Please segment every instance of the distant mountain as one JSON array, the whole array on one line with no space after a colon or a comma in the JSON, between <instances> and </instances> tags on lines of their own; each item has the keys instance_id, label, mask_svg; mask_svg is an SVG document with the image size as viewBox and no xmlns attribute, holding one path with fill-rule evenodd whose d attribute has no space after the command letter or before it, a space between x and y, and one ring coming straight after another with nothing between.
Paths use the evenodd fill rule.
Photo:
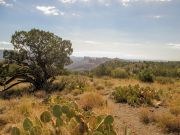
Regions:
<instances>
[{"instance_id":1,"label":"distant mountain","mask_svg":"<svg viewBox=\"0 0 180 135\"><path fill-rule=\"evenodd\" d=\"M85 57L78 57L72 56L71 58L73 62L73 63L67 66L66 68L72 71L85 71L90 70L105 62L110 60L110 58L101 58ZM0 50L0 59L3 59L3 50Z\"/></svg>"},{"instance_id":2,"label":"distant mountain","mask_svg":"<svg viewBox=\"0 0 180 135\"><path fill-rule=\"evenodd\" d=\"M107 61L112 60L109 58L104 58L106 57L101 58L89 57L73 57L75 56L71 57L71 58L73 62L72 64L67 66L66 68L73 71L85 71L90 70Z\"/></svg>"},{"instance_id":3,"label":"distant mountain","mask_svg":"<svg viewBox=\"0 0 180 135\"><path fill-rule=\"evenodd\" d=\"M0 50L0 59L3 59L3 50Z\"/></svg>"}]
</instances>

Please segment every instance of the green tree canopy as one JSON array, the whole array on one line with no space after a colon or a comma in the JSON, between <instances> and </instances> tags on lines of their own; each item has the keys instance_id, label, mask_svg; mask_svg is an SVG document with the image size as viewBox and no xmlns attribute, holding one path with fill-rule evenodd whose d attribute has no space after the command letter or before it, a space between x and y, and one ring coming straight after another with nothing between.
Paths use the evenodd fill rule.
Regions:
<instances>
[{"instance_id":1,"label":"green tree canopy","mask_svg":"<svg viewBox=\"0 0 180 135\"><path fill-rule=\"evenodd\" d=\"M28 82L32 84L36 89L40 89L42 88L47 84L51 83L56 75L60 74L63 70L65 65L67 65L71 63L70 56L71 55L73 51L71 42L68 40L64 40L61 38L57 36L52 33L36 29L33 29L29 31L19 31L15 32L12 36L11 42L14 47L14 50L10 51L4 51L4 58L6 62L6 63L10 64L11 63L15 63L19 67L9 80L7 80L4 84L11 82L16 79L17 80L16 84L24 82ZM12 84L11 86L7 88L7 89L14 85Z\"/></svg>"}]
</instances>

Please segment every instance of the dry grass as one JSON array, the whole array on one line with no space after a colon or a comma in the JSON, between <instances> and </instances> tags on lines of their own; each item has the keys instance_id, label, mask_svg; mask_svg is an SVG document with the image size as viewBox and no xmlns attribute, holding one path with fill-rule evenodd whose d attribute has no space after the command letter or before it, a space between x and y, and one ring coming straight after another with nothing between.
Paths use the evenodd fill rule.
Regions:
<instances>
[{"instance_id":1,"label":"dry grass","mask_svg":"<svg viewBox=\"0 0 180 135\"><path fill-rule=\"evenodd\" d=\"M46 91L42 90L38 91L37 91L33 94L38 98L45 98L47 95Z\"/></svg>"},{"instance_id":2,"label":"dry grass","mask_svg":"<svg viewBox=\"0 0 180 135\"><path fill-rule=\"evenodd\" d=\"M178 133L176 134L180 133L180 116L176 116L169 112L160 113L156 114L158 112L154 113L156 112L150 112L148 109L144 108L140 113L140 121L144 123L144 124L148 124L154 122L156 122L163 130L164 131L168 132L169 133Z\"/></svg>"},{"instance_id":3,"label":"dry grass","mask_svg":"<svg viewBox=\"0 0 180 135\"><path fill-rule=\"evenodd\" d=\"M83 94L78 102L81 107L85 110L92 110L94 108L102 107L105 103L105 101L103 97L99 94L96 92L88 92Z\"/></svg>"},{"instance_id":4,"label":"dry grass","mask_svg":"<svg viewBox=\"0 0 180 135\"><path fill-rule=\"evenodd\" d=\"M177 116L180 115L180 94L173 94L171 99L169 99L168 103L169 109L170 107L170 112L175 115Z\"/></svg>"},{"instance_id":5,"label":"dry grass","mask_svg":"<svg viewBox=\"0 0 180 135\"><path fill-rule=\"evenodd\" d=\"M176 133L179 134L180 132L180 116L175 116L169 113L165 113L167 114L164 114L160 117L159 122L162 127L164 130L165 131L172 133Z\"/></svg>"},{"instance_id":6,"label":"dry grass","mask_svg":"<svg viewBox=\"0 0 180 135\"><path fill-rule=\"evenodd\" d=\"M9 134L11 127L16 125L17 126L22 126L22 122L26 116L33 119L35 116L39 116L39 115L42 111L46 109L46 108L47 107L42 104L40 104L38 99L34 97L29 95L26 95L20 98L21 99L17 98L8 100L0 100L0 107L3 108L3 112L4 113L0 114L0 120L6 122L6 124L2 126L3 130L0 130L0 134Z\"/></svg>"},{"instance_id":7,"label":"dry grass","mask_svg":"<svg viewBox=\"0 0 180 135\"><path fill-rule=\"evenodd\" d=\"M159 113L157 114L144 107L140 113L140 120L144 123L149 123L154 122L159 124L165 131L177 133L179 132L180 126L179 128L180 122L180 90L179 92L180 86L180 81L174 81L174 83L161 84L156 82L151 84L139 82L138 80L132 79L123 79L121 80L108 77L106 78L93 78L93 82L88 82L90 86L84 88L83 91L79 89L75 89L71 91L66 90L58 93L62 95L68 94L77 96L79 98L78 103L84 110L92 110L98 114L111 114L113 110L114 106L103 98L102 96L105 92L108 93L116 87L119 86L128 86L129 84L134 85L139 84L141 88L148 86L155 89L161 89L169 95L165 97L167 108L171 111L166 113ZM31 95L25 95L20 98L16 98L8 100L4 100L0 99L0 135L10 134L10 130L12 126L17 126L22 128L22 122L26 116L33 120L35 116L39 116L40 113L47 109L46 105L40 103L41 99L47 95L42 91L38 91L40 92L35 93L35 97ZM29 85L25 84L17 86L13 88L18 90L26 88ZM57 83L62 77L57 77ZM94 91L101 88L101 91L96 92ZM97 92L103 92L102 95ZM54 94L57 95L57 93Z\"/></svg>"},{"instance_id":8,"label":"dry grass","mask_svg":"<svg viewBox=\"0 0 180 135\"><path fill-rule=\"evenodd\" d=\"M148 109L146 108L142 108L141 112L140 110L140 114L139 118L140 116L140 121L144 123L145 124L151 123L152 122L156 122L157 121L157 117L159 117Z\"/></svg>"}]
</instances>

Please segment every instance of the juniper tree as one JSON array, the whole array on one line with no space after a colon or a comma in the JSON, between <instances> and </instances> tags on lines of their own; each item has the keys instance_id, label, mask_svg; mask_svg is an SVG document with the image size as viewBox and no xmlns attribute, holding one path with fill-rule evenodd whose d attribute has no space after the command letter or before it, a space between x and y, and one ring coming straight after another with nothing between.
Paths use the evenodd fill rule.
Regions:
<instances>
[{"instance_id":1,"label":"juniper tree","mask_svg":"<svg viewBox=\"0 0 180 135\"><path fill-rule=\"evenodd\" d=\"M29 31L19 31L15 32L12 36L11 42L14 47L14 50L8 51L4 51L4 58L6 63L10 64L15 63L18 67L18 68L9 79L4 82L5 85L9 83L11 83L12 84L10 86L5 89L6 90L17 84L26 82L30 83L37 89L41 89L48 84L52 83L53 80L56 75L61 74L63 70L65 65L67 65L71 63L70 56L71 55L73 51L71 42L68 40L64 40L56 35L52 33L44 31L37 29L33 29Z\"/></svg>"}]
</instances>

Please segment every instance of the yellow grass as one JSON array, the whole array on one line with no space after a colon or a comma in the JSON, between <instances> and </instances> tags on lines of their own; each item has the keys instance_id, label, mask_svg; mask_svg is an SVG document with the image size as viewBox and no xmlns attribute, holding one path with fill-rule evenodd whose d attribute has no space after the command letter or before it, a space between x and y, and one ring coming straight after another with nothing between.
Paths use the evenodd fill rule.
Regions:
<instances>
[{"instance_id":1,"label":"yellow grass","mask_svg":"<svg viewBox=\"0 0 180 135\"><path fill-rule=\"evenodd\" d=\"M86 110L91 110L98 114L111 114L114 106L103 97L104 93L111 93L115 87L119 86L123 86L134 85L138 84L143 87L148 86L158 90L161 89L165 94L164 98L165 104L170 110L167 115L165 114L158 120L160 114L154 115L146 108L141 112L140 117L141 121L146 122L144 123L158 121L167 131L169 127L174 128L172 127L177 127L177 122L175 118L179 121L180 107L180 80L174 80L174 83L161 84L156 82L150 84L141 82L137 80L133 79L116 79L108 77L102 78L94 78L91 82L89 77L88 86L84 90L84 92L78 89L71 90L67 90L60 92L53 93L56 95L59 94L62 96L71 95L70 97L76 96L79 106ZM0 134L6 135L10 134L10 130L12 126L17 126L22 128L22 122L26 116L33 119L47 109L47 106L41 103L41 101L47 94L42 91L35 93L35 96L31 95L24 95L23 97L15 98L7 100L0 99ZM21 84L12 88L15 90L21 90L27 88L30 84ZM58 81L62 78L58 76L55 82L60 82ZM1 126L1 123L6 123L6 126Z\"/></svg>"}]
</instances>

